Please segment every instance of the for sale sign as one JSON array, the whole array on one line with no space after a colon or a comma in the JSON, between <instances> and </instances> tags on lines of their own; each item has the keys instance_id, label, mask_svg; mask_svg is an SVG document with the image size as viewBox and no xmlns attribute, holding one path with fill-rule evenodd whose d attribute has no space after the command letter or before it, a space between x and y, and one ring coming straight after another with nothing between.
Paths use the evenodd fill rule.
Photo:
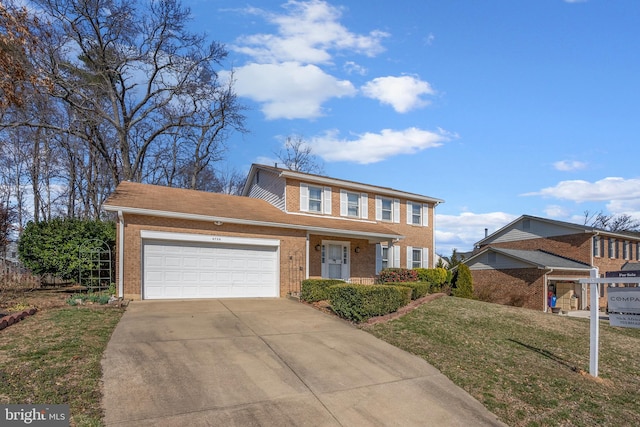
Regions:
<instances>
[{"instance_id":1,"label":"for sale sign","mask_svg":"<svg viewBox=\"0 0 640 427\"><path fill-rule=\"evenodd\" d=\"M615 326L633 328L640 328L640 287L635 287L631 288L609 288L607 291L608 307L610 322L610 326Z\"/></svg>"}]
</instances>

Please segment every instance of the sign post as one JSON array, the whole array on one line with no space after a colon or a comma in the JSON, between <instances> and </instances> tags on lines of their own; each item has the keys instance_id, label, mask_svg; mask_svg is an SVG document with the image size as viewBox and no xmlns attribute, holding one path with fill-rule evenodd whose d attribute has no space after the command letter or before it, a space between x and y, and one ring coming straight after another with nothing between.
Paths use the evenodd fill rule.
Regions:
<instances>
[{"instance_id":1,"label":"sign post","mask_svg":"<svg viewBox=\"0 0 640 427\"><path fill-rule=\"evenodd\" d=\"M596 378L598 375L599 341L599 285L614 284L640 284L640 275L619 272L607 273L607 278L599 278L598 268L591 269L590 279L578 279L581 284L590 284L590 358L589 373ZM608 291L614 290L613 295L613 299L608 298L610 312L612 302L614 310L620 303L624 303L623 308L618 308L624 312L618 315L627 317L620 318L614 313L610 313L611 323L612 326L634 327L640 327L640 320L635 320L639 317L640 311L640 296L637 296L640 288L633 288L617 290L613 288ZM620 292L626 292L623 297ZM623 323L617 324L618 320Z\"/></svg>"}]
</instances>

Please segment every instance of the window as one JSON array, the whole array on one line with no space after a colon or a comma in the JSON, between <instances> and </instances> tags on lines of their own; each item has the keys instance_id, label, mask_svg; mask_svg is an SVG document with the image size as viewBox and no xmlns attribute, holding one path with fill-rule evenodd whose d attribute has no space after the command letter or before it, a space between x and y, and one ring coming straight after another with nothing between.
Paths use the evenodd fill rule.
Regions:
<instances>
[{"instance_id":1,"label":"window","mask_svg":"<svg viewBox=\"0 0 640 427\"><path fill-rule=\"evenodd\" d=\"M407 268L428 268L428 249L424 248L409 247L407 249Z\"/></svg>"},{"instance_id":2,"label":"window","mask_svg":"<svg viewBox=\"0 0 640 427\"><path fill-rule=\"evenodd\" d=\"M344 216L367 219L368 215L368 198L367 193L350 192L345 190L340 190L340 215Z\"/></svg>"},{"instance_id":3,"label":"window","mask_svg":"<svg viewBox=\"0 0 640 427\"><path fill-rule=\"evenodd\" d=\"M615 239L613 238L609 238L608 257L612 259L618 258L617 257L617 243Z\"/></svg>"},{"instance_id":4,"label":"window","mask_svg":"<svg viewBox=\"0 0 640 427\"><path fill-rule=\"evenodd\" d=\"M381 221L386 221L390 222L399 223L400 219L399 212L400 214L400 201L396 199L387 198L379 196L376 196L376 220Z\"/></svg>"},{"instance_id":5,"label":"window","mask_svg":"<svg viewBox=\"0 0 640 427\"><path fill-rule=\"evenodd\" d=\"M412 268L421 268L422 266L422 251L421 249L413 248L412 253Z\"/></svg>"},{"instance_id":6,"label":"window","mask_svg":"<svg viewBox=\"0 0 640 427\"><path fill-rule=\"evenodd\" d=\"M593 256L596 257L600 257L601 255L601 241L600 236L593 236L592 243L593 241Z\"/></svg>"},{"instance_id":7,"label":"window","mask_svg":"<svg viewBox=\"0 0 640 427\"><path fill-rule=\"evenodd\" d=\"M331 214L331 187L324 187L312 186L301 182L300 187L300 210L304 212L309 212Z\"/></svg>"},{"instance_id":8,"label":"window","mask_svg":"<svg viewBox=\"0 0 640 427\"><path fill-rule=\"evenodd\" d=\"M640 261L640 242L637 242L636 245L636 257L635 257L637 261Z\"/></svg>"},{"instance_id":9,"label":"window","mask_svg":"<svg viewBox=\"0 0 640 427\"><path fill-rule=\"evenodd\" d=\"M388 246L381 246L381 269L385 269L389 267L389 250Z\"/></svg>"},{"instance_id":10,"label":"window","mask_svg":"<svg viewBox=\"0 0 640 427\"><path fill-rule=\"evenodd\" d=\"M629 258L629 241L624 241L623 244L623 259L628 260Z\"/></svg>"}]
</instances>

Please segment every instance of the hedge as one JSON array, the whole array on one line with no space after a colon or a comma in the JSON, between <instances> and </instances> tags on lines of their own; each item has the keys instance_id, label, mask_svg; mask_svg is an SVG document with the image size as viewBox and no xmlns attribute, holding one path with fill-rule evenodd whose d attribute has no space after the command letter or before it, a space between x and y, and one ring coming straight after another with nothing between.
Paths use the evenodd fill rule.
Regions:
<instances>
[{"instance_id":1,"label":"hedge","mask_svg":"<svg viewBox=\"0 0 640 427\"><path fill-rule=\"evenodd\" d=\"M417 275L419 281L429 282L437 286L440 286L447 282L448 275L446 269L442 268L416 268Z\"/></svg>"},{"instance_id":2,"label":"hedge","mask_svg":"<svg viewBox=\"0 0 640 427\"><path fill-rule=\"evenodd\" d=\"M416 282L418 279L417 273L414 269L400 268L388 268L382 270L379 275L379 280L381 283L410 282Z\"/></svg>"},{"instance_id":3,"label":"hedge","mask_svg":"<svg viewBox=\"0 0 640 427\"><path fill-rule=\"evenodd\" d=\"M315 302L329 299L328 288L333 285L345 283L343 280L333 279L308 279L302 281L301 286L300 300L308 302Z\"/></svg>"},{"instance_id":4,"label":"hedge","mask_svg":"<svg viewBox=\"0 0 640 427\"><path fill-rule=\"evenodd\" d=\"M428 294L431 288L431 284L427 282L399 282L397 283L387 283L386 285L396 286L407 287L412 289L411 299L414 300L423 297Z\"/></svg>"},{"instance_id":5,"label":"hedge","mask_svg":"<svg viewBox=\"0 0 640 427\"><path fill-rule=\"evenodd\" d=\"M396 311L410 302L412 290L404 286L372 285L342 284L329 287L329 301L334 312L341 317L357 322L361 322L373 317L388 314Z\"/></svg>"}]
</instances>

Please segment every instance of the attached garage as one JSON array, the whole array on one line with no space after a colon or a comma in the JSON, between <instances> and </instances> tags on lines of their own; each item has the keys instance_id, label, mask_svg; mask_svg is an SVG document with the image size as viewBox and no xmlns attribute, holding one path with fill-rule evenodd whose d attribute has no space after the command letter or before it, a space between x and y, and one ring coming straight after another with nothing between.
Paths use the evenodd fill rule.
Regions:
<instances>
[{"instance_id":1,"label":"attached garage","mask_svg":"<svg viewBox=\"0 0 640 427\"><path fill-rule=\"evenodd\" d=\"M279 297L279 240L270 239L245 238L147 231L141 231L142 243L142 299L230 298L247 297Z\"/></svg>"}]
</instances>

